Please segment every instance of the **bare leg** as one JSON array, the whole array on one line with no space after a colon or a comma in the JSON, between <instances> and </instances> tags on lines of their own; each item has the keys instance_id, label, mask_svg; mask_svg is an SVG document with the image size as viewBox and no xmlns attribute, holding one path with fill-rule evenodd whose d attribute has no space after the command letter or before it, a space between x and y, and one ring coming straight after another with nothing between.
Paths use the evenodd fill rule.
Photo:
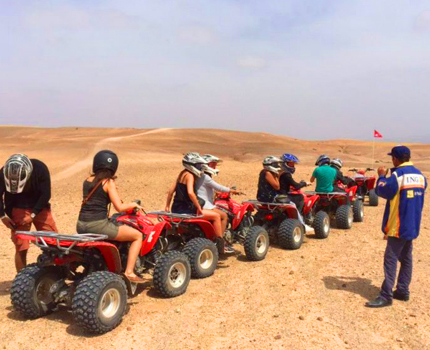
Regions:
<instances>
[{"instance_id":1,"label":"bare leg","mask_svg":"<svg viewBox=\"0 0 430 350\"><path fill-rule=\"evenodd\" d=\"M217 236L222 238L223 237L223 233L221 225L221 219L220 215L216 212L212 210L206 210L206 209L202 211L203 213L203 219L205 219L209 221L213 224L215 232L215 233Z\"/></svg>"},{"instance_id":2,"label":"bare leg","mask_svg":"<svg viewBox=\"0 0 430 350\"><path fill-rule=\"evenodd\" d=\"M120 241L132 241L128 255L126 268L125 271L125 275L131 277L136 277L136 274L134 272L134 267L142 245L142 233L136 230L131 227L123 225L119 227L119 232L115 240Z\"/></svg>"},{"instance_id":3,"label":"bare leg","mask_svg":"<svg viewBox=\"0 0 430 350\"><path fill-rule=\"evenodd\" d=\"M228 218L227 213L219 209L214 209L212 210L216 212L220 215L221 221L221 229L223 233L223 235L225 231L228 224Z\"/></svg>"},{"instance_id":4,"label":"bare leg","mask_svg":"<svg viewBox=\"0 0 430 350\"><path fill-rule=\"evenodd\" d=\"M20 251L16 250L15 257L15 264L17 272L18 272L24 268L26 267L27 258L27 254L28 250L24 250Z\"/></svg>"}]
</instances>

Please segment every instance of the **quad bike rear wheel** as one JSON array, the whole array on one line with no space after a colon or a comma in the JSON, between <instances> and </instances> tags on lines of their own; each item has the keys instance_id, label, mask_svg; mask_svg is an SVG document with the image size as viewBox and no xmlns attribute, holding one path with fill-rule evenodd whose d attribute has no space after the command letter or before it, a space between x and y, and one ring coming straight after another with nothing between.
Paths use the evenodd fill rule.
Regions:
<instances>
[{"instance_id":1,"label":"quad bike rear wheel","mask_svg":"<svg viewBox=\"0 0 430 350\"><path fill-rule=\"evenodd\" d=\"M169 298L178 296L186 292L191 276L191 269L188 257L184 253L177 251L169 251L159 258L155 267L153 277L153 283L156 290L164 297Z\"/></svg>"},{"instance_id":2,"label":"quad bike rear wheel","mask_svg":"<svg viewBox=\"0 0 430 350\"><path fill-rule=\"evenodd\" d=\"M259 261L263 260L266 256L269 248L269 236L267 232L263 227L259 226L255 226L250 229L245 238L244 243L244 248L247 259L251 261Z\"/></svg>"},{"instance_id":3,"label":"quad bike rear wheel","mask_svg":"<svg viewBox=\"0 0 430 350\"><path fill-rule=\"evenodd\" d=\"M218 261L218 251L217 247L213 242L208 239L204 238L195 238L188 241L184 248L183 252L188 258L190 262L191 270L191 277L196 278L205 278L211 276L214 272L216 268Z\"/></svg>"},{"instance_id":4,"label":"quad bike rear wheel","mask_svg":"<svg viewBox=\"0 0 430 350\"><path fill-rule=\"evenodd\" d=\"M120 275L107 271L98 271L90 274L81 281L78 285L72 301L72 313L77 324L89 332L102 334L110 331L119 325L126 311L127 303L127 288L125 283Z\"/></svg>"},{"instance_id":5,"label":"quad bike rear wheel","mask_svg":"<svg viewBox=\"0 0 430 350\"><path fill-rule=\"evenodd\" d=\"M335 218L336 216L336 227L342 229L349 229L352 227L353 217L353 213L350 205L345 204L338 207L336 211Z\"/></svg>"},{"instance_id":6,"label":"quad bike rear wheel","mask_svg":"<svg viewBox=\"0 0 430 350\"><path fill-rule=\"evenodd\" d=\"M296 219L287 218L283 220L279 227L278 232L278 240L279 244L282 248L291 250L295 250L300 248L303 242L304 236L304 228L300 221Z\"/></svg>"},{"instance_id":7,"label":"quad bike rear wheel","mask_svg":"<svg viewBox=\"0 0 430 350\"><path fill-rule=\"evenodd\" d=\"M314 218L313 223L313 227L315 232L315 236L320 239L324 239L328 237L330 232L330 217L325 211L321 210L317 212Z\"/></svg>"},{"instance_id":8,"label":"quad bike rear wheel","mask_svg":"<svg viewBox=\"0 0 430 350\"><path fill-rule=\"evenodd\" d=\"M363 222L364 218L364 210L363 201L361 200L355 200L353 203L353 221L356 222Z\"/></svg>"},{"instance_id":9,"label":"quad bike rear wheel","mask_svg":"<svg viewBox=\"0 0 430 350\"><path fill-rule=\"evenodd\" d=\"M375 189L373 189L369 191L369 205L372 206L378 206L379 202L379 198L377 194L376 193Z\"/></svg>"},{"instance_id":10,"label":"quad bike rear wheel","mask_svg":"<svg viewBox=\"0 0 430 350\"><path fill-rule=\"evenodd\" d=\"M54 266L44 267L40 267L36 264L30 264L19 272L13 281L11 289L11 300L14 308L28 318L33 319L44 316L52 312L56 305L54 298L51 292L51 288L55 283L64 278L62 269Z\"/></svg>"}]
</instances>

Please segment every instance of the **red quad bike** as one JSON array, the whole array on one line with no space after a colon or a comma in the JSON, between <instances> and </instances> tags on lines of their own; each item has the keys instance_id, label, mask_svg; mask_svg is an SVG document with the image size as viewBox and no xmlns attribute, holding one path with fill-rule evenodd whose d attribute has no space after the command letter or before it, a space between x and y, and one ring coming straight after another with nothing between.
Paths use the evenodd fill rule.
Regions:
<instances>
[{"instance_id":1,"label":"red quad bike","mask_svg":"<svg viewBox=\"0 0 430 350\"><path fill-rule=\"evenodd\" d=\"M293 190L288 193L294 195L302 195L304 199L303 215L305 223L313 228L315 233L316 238L323 239L328 238L330 231L330 219L328 213L320 208L317 204L320 198L320 194L305 192L298 190Z\"/></svg>"},{"instance_id":2,"label":"red quad bike","mask_svg":"<svg viewBox=\"0 0 430 350\"><path fill-rule=\"evenodd\" d=\"M163 211L148 212L149 216L157 217L159 221L168 223L169 227L169 247L181 251L188 257L191 268L191 277L196 278L205 278L211 276L214 272L218 263L219 253L223 251L224 247L222 239L218 239L215 233L215 229L211 223L200 216L189 214L180 214Z\"/></svg>"},{"instance_id":3,"label":"red quad bike","mask_svg":"<svg viewBox=\"0 0 430 350\"><path fill-rule=\"evenodd\" d=\"M223 210L228 216L228 229L224 237L225 240L230 244L237 242L243 244L247 259L251 261L259 261L264 259L267 254L269 246L269 236L266 230L260 226L253 226L254 222L254 218L252 215L254 207L251 203L247 202L241 204L231 198L231 193L217 193L214 203L218 209Z\"/></svg>"},{"instance_id":4,"label":"red quad bike","mask_svg":"<svg viewBox=\"0 0 430 350\"><path fill-rule=\"evenodd\" d=\"M249 200L245 202L253 205L257 212L254 216L254 223L268 232L271 242L277 242L283 249L295 250L300 248L303 242L305 229L304 224L301 222L300 215L295 205L289 200L287 196L277 196L274 203L270 203L260 202L256 200Z\"/></svg>"},{"instance_id":5,"label":"red quad bike","mask_svg":"<svg viewBox=\"0 0 430 350\"><path fill-rule=\"evenodd\" d=\"M361 197L363 201L367 195L369 198L369 206L378 206L379 202L379 198L375 191L376 180L377 180L376 176L366 176L366 172L373 171L376 169L368 168L364 170L360 170L353 168L355 169L349 169L349 171L356 173L351 177L355 182L358 187L357 192L357 196Z\"/></svg>"},{"instance_id":6,"label":"red quad bike","mask_svg":"<svg viewBox=\"0 0 430 350\"><path fill-rule=\"evenodd\" d=\"M126 311L128 295L135 294L137 285L128 281L123 274L130 243L105 240L108 236L100 234L79 234L71 235L37 231L33 232L19 231L18 238L30 240L42 249L42 254L37 258L37 263L29 265L18 273L12 284L11 299L14 308L28 318L32 319L47 315L62 305L70 308L77 324L92 333L106 333L119 325ZM163 297L174 297L183 294L187 289L190 279L190 266L187 256L179 251L169 250L169 239L168 234L171 227L168 222L160 222L154 225L141 211L116 214L114 220L121 224L129 225L139 230L143 236L143 244L134 270L137 274L152 273L154 287Z\"/></svg>"},{"instance_id":7,"label":"red quad bike","mask_svg":"<svg viewBox=\"0 0 430 350\"><path fill-rule=\"evenodd\" d=\"M362 201L356 197L357 185L349 188L345 188L346 193L340 192L336 192L326 193L309 191L305 192L305 201L304 212L306 220L313 226L318 238L318 235L324 236L324 234L329 232L327 227L333 218L337 228L344 229L351 229L353 221L358 222L363 221L364 213ZM348 206L348 198L350 203Z\"/></svg>"}]
</instances>

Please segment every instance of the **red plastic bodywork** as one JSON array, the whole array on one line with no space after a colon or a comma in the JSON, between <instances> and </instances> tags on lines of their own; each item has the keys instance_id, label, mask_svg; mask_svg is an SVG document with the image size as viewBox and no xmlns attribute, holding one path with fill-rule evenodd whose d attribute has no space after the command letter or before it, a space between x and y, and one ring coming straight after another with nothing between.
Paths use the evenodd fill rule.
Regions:
<instances>
[{"instance_id":1,"label":"red plastic bodywork","mask_svg":"<svg viewBox=\"0 0 430 350\"><path fill-rule=\"evenodd\" d=\"M299 190L295 190L297 191L291 191L289 192L290 194L299 195L299 194L303 196L304 200L303 214L305 215L311 212L315 204L318 200L321 197L317 194L311 194L313 195L307 194Z\"/></svg>"},{"instance_id":2,"label":"red plastic bodywork","mask_svg":"<svg viewBox=\"0 0 430 350\"><path fill-rule=\"evenodd\" d=\"M234 231L239 227L241 222L242 222L243 218L247 212L254 212L254 206L250 203L239 203L231 198L230 193L221 193L216 196L214 203L217 208L226 210L230 213L234 215L234 219L232 220L231 227Z\"/></svg>"},{"instance_id":3,"label":"red plastic bodywork","mask_svg":"<svg viewBox=\"0 0 430 350\"><path fill-rule=\"evenodd\" d=\"M117 247L113 244L108 242L102 241L97 241L95 242L76 243L75 247L80 248L94 248L99 250L105 260L108 270L112 272L119 273L121 272L121 262L119 254ZM77 259L72 257L75 255L71 253L67 257L61 258L57 258L59 264L63 264L67 263L71 261L77 261ZM37 239L34 237L21 234L16 236L20 239L27 240L34 242ZM48 245L57 246L56 240L48 237L44 238L44 240ZM67 241L60 241L59 244L62 247L67 247L71 246L75 242Z\"/></svg>"}]
</instances>

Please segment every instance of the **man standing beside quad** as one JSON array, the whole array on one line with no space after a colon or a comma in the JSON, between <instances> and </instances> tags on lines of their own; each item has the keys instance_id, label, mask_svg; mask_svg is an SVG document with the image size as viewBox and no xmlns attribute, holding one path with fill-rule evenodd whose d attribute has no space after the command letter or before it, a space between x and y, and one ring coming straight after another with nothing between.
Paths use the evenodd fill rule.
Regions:
<instances>
[{"instance_id":1,"label":"man standing beside quad","mask_svg":"<svg viewBox=\"0 0 430 350\"><path fill-rule=\"evenodd\" d=\"M51 187L51 183L49 171L46 165L38 159L29 159L25 154L13 154L6 162L3 168L0 169L0 216L3 224L11 230L11 238L15 245L15 265L18 272L26 266L27 254L29 247L29 240L19 240L14 233L18 230L29 231L33 222L37 230L44 231L57 232L57 228L50 209Z\"/></svg>"},{"instance_id":2,"label":"man standing beside quad","mask_svg":"<svg viewBox=\"0 0 430 350\"><path fill-rule=\"evenodd\" d=\"M387 244L384 257L384 272L385 278L379 296L373 301L366 303L366 307L377 308L392 305L392 298L403 301L409 301L409 286L411 281L413 260L412 256L413 240L418 238L424 200L425 190L427 186L427 181L420 171L410 162L411 152L406 146L395 146L389 154L392 158L393 166L390 177L386 177L388 172L383 166L378 169L379 178L376 187L376 194L387 200L382 226ZM399 260L401 265L396 288L393 293L396 276L397 264Z\"/></svg>"}]
</instances>

